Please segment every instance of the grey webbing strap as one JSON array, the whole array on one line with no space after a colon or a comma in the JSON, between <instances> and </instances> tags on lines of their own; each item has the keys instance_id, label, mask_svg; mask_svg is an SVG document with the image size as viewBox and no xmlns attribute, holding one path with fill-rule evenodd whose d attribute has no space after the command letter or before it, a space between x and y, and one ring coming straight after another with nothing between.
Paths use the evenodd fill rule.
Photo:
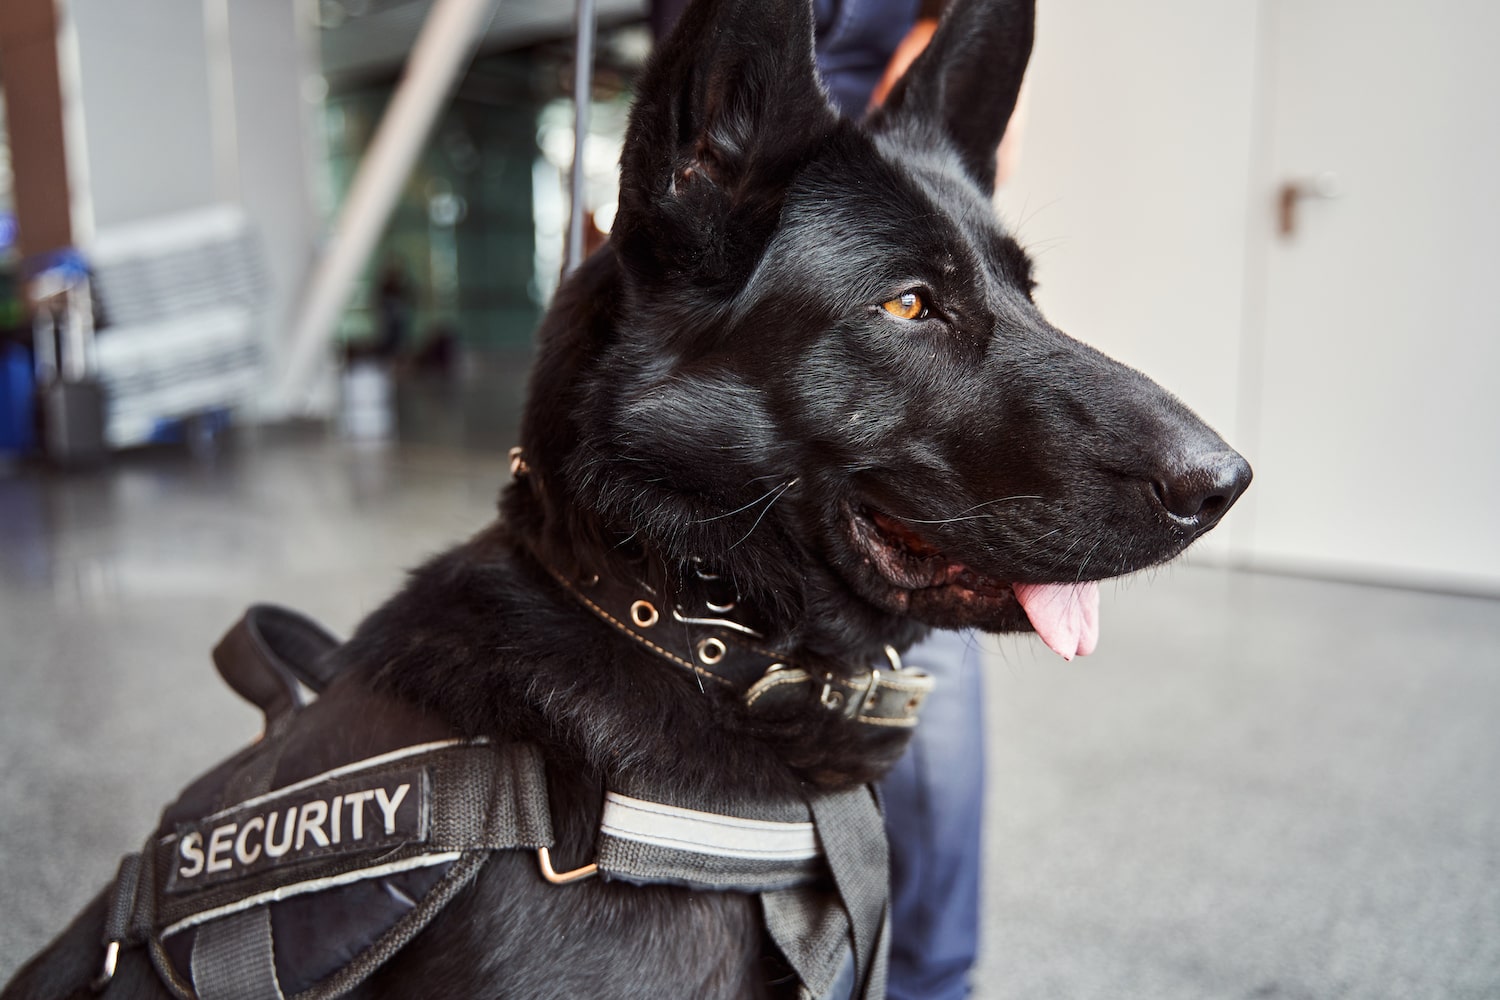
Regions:
<instances>
[{"instance_id":1,"label":"grey webbing strap","mask_svg":"<svg viewBox=\"0 0 1500 1000\"><path fill-rule=\"evenodd\" d=\"M883 819L871 788L862 787L845 791L816 793L808 797L823 849L851 924L859 981L863 984L859 996L866 998L883 997L887 943L883 929L889 892L889 867L888 848Z\"/></svg>"},{"instance_id":2,"label":"grey webbing strap","mask_svg":"<svg viewBox=\"0 0 1500 1000\"><path fill-rule=\"evenodd\" d=\"M272 941L270 913L266 906L258 906L204 925L197 933L191 956L191 971L194 989L199 1000L285 1000L276 976Z\"/></svg>"},{"instance_id":3,"label":"grey webbing strap","mask_svg":"<svg viewBox=\"0 0 1500 1000\"><path fill-rule=\"evenodd\" d=\"M155 913L155 854L152 844L148 843L144 851L123 856L114 882L110 889L102 938L107 949L112 943L125 946L137 945L149 938Z\"/></svg>"},{"instance_id":4,"label":"grey webbing strap","mask_svg":"<svg viewBox=\"0 0 1500 1000\"><path fill-rule=\"evenodd\" d=\"M112 942L133 943L131 932L137 905L137 899L143 865L143 853L133 853L122 857L109 897L103 934L103 940L106 945Z\"/></svg>"},{"instance_id":5,"label":"grey webbing strap","mask_svg":"<svg viewBox=\"0 0 1500 1000\"><path fill-rule=\"evenodd\" d=\"M435 851L521 848L551 846L552 834L544 763L539 748L529 744L505 744L497 746L484 741L470 742L456 740L369 770L371 776L415 767L427 770L431 783L428 848ZM346 774L361 774L355 763L344 770Z\"/></svg>"},{"instance_id":6,"label":"grey webbing strap","mask_svg":"<svg viewBox=\"0 0 1500 1000\"><path fill-rule=\"evenodd\" d=\"M809 995L822 1000L830 996L844 964L852 958L848 920L834 893L809 887L797 887L760 894L767 930ZM837 1000L848 1000L847 995Z\"/></svg>"},{"instance_id":7,"label":"grey webbing strap","mask_svg":"<svg viewBox=\"0 0 1500 1000\"><path fill-rule=\"evenodd\" d=\"M883 1000L887 993L887 979L889 963L890 933L890 910L888 901L883 908L876 946L875 961L866 984L863 996L868 1000Z\"/></svg>"},{"instance_id":8,"label":"grey webbing strap","mask_svg":"<svg viewBox=\"0 0 1500 1000\"><path fill-rule=\"evenodd\" d=\"M499 746L469 746L446 752L435 776L435 790L432 818L432 842L462 849L506 849L551 846L553 838L545 767L540 749L533 744L507 744Z\"/></svg>"},{"instance_id":9,"label":"grey webbing strap","mask_svg":"<svg viewBox=\"0 0 1500 1000\"><path fill-rule=\"evenodd\" d=\"M700 889L766 891L807 883L821 870L821 855L812 818L800 801L789 803L787 809L770 811L783 818L767 819L704 811L609 791L601 815L597 862L600 871L611 877L639 883L668 882Z\"/></svg>"}]
</instances>

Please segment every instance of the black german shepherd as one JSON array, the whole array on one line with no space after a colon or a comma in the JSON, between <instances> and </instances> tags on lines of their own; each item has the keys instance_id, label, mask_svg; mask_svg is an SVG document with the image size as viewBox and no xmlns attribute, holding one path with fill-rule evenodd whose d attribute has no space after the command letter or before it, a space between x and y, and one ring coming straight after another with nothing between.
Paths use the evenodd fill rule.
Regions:
<instances>
[{"instance_id":1,"label":"black german shepherd","mask_svg":"<svg viewBox=\"0 0 1500 1000\"><path fill-rule=\"evenodd\" d=\"M461 733L537 743L546 756L559 869L591 858L603 787L642 780L695 801L855 786L880 777L906 744L906 728L857 727L813 692L792 711L750 713L741 695L692 672L720 651L648 647L583 605L589 592L651 593L659 606L730 608L789 663L840 679L862 671L936 627L1037 632L1063 656L1089 652L1097 635L1097 581L1164 562L1214 526L1251 480L1248 464L1161 387L1049 326L1032 300L1032 263L993 216L994 157L1030 56L1032 0L960 0L885 105L859 124L833 113L816 78L808 0L697 0L645 71L624 150L619 214L609 243L566 282L543 325L516 469L496 525L416 571L406 588L365 622L339 656L374 686L437 713ZM593 880L563 889L540 881L530 855L499 854L444 912L352 994L359 997L719 998L781 995L754 895ZM99 964L102 899L12 983L6 997L84 996ZM107 997L165 995L140 949L123 956Z\"/></svg>"}]
</instances>

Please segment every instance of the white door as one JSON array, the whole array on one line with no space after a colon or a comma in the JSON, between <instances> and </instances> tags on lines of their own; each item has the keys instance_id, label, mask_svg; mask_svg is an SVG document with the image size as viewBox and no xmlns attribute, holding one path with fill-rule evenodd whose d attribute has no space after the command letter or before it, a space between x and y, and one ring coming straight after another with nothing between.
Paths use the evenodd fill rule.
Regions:
<instances>
[{"instance_id":1,"label":"white door","mask_svg":"<svg viewBox=\"0 0 1500 1000\"><path fill-rule=\"evenodd\" d=\"M1262 90L1265 99L1264 270L1251 267L1243 392L1254 419L1243 444L1256 469L1236 547L1253 564L1500 592L1500 57L1500 5L1488 0L1268 0ZM1278 191L1299 182L1310 196L1290 196L1293 232L1280 236ZM1255 316L1256 283L1263 282L1263 316Z\"/></svg>"}]
</instances>

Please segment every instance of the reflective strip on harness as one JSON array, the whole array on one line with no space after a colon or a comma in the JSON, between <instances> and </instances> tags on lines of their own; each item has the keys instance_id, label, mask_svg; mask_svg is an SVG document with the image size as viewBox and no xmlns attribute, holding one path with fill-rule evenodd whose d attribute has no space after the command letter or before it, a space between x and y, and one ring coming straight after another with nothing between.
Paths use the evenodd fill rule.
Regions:
<instances>
[{"instance_id":1,"label":"reflective strip on harness","mask_svg":"<svg viewBox=\"0 0 1500 1000\"><path fill-rule=\"evenodd\" d=\"M452 738L402 748L337 767L248 799L203 818L203 822L213 821L234 811L256 806L271 800L342 777L367 771L406 758L424 756L438 750L461 746L483 746L489 743L489 739L479 738L470 740ZM162 840L172 839L174 835L169 835Z\"/></svg>"},{"instance_id":2,"label":"reflective strip on harness","mask_svg":"<svg viewBox=\"0 0 1500 1000\"><path fill-rule=\"evenodd\" d=\"M337 875L284 886L247 897L236 902L186 917L162 929L158 936L164 939L181 931L199 924L268 903L275 902L307 893L322 891L368 879L380 878L418 868L450 863L462 857L462 851L452 851L443 853L420 855L400 861L363 868Z\"/></svg>"},{"instance_id":3,"label":"reflective strip on harness","mask_svg":"<svg viewBox=\"0 0 1500 1000\"><path fill-rule=\"evenodd\" d=\"M606 796L600 829L604 835L660 847L727 858L784 861L805 861L818 857L820 852L813 822L781 822L750 819L711 813L633 798L610 791Z\"/></svg>"},{"instance_id":4,"label":"reflective strip on harness","mask_svg":"<svg viewBox=\"0 0 1500 1000\"><path fill-rule=\"evenodd\" d=\"M704 811L639 798L609 791L602 811L597 865L605 876L639 884L670 883L697 889L763 892L807 883L823 873L821 843L805 803L789 820L764 820Z\"/></svg>"}]
</instances>

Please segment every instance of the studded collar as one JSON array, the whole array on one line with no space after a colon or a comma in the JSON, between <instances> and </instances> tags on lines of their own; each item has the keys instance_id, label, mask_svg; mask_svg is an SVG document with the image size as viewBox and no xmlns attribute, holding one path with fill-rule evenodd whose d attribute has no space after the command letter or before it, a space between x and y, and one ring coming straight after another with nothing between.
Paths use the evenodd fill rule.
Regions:
<instances>
[{"instance_id":1,"label":"studded collar","mask_svg":"<svg viewBox=\"0 0 1500 1000\"><path fill-rule=\"evenodd\" d=\"M721 579L701 570L697 575L704 585L694 603L655 593L643 582L628 586L593 578L574 580L547 566L548 571L566 591L600 619L670 663L692 674L702 688L717 687L739 697L752 712L777 713L814 699L821 710L835 712L857 723L889 727L914 727L922 704L933 685L932 677L918 667L905 667L895 649L886 646L887 662L846 675L799 664L787 654L766 647L761 633L737 620L736 598L715 590Z\"/></svg>"},{"instance_id":2,"label":"studded collar","mask_svg":"<svg viewBox=\"0 0 1500 1000\"><path fill-rule=\"evenodd\" d=\"M702 586L695 604L655 592L646 584L621 585L600 578L570 579L533 553L542 567L574 598L607 624L669 662L692 674L701 688L719 687L740 698L750 712L776 714L805 710L808 701L813 698L822 711L835 712L857 723L881 727L908 728L916 726L919 710L934 684L933 678L919 667L905 667L894 647L886 646L887 662L847 674L796 663L790 656L763 646L763 634L739 620L738 596L728 582L701 568L694 571ZM510 473L517 479L526 479L531 471L522 448L516 446L509 451Z\"/></svg>"}]
</instances>

